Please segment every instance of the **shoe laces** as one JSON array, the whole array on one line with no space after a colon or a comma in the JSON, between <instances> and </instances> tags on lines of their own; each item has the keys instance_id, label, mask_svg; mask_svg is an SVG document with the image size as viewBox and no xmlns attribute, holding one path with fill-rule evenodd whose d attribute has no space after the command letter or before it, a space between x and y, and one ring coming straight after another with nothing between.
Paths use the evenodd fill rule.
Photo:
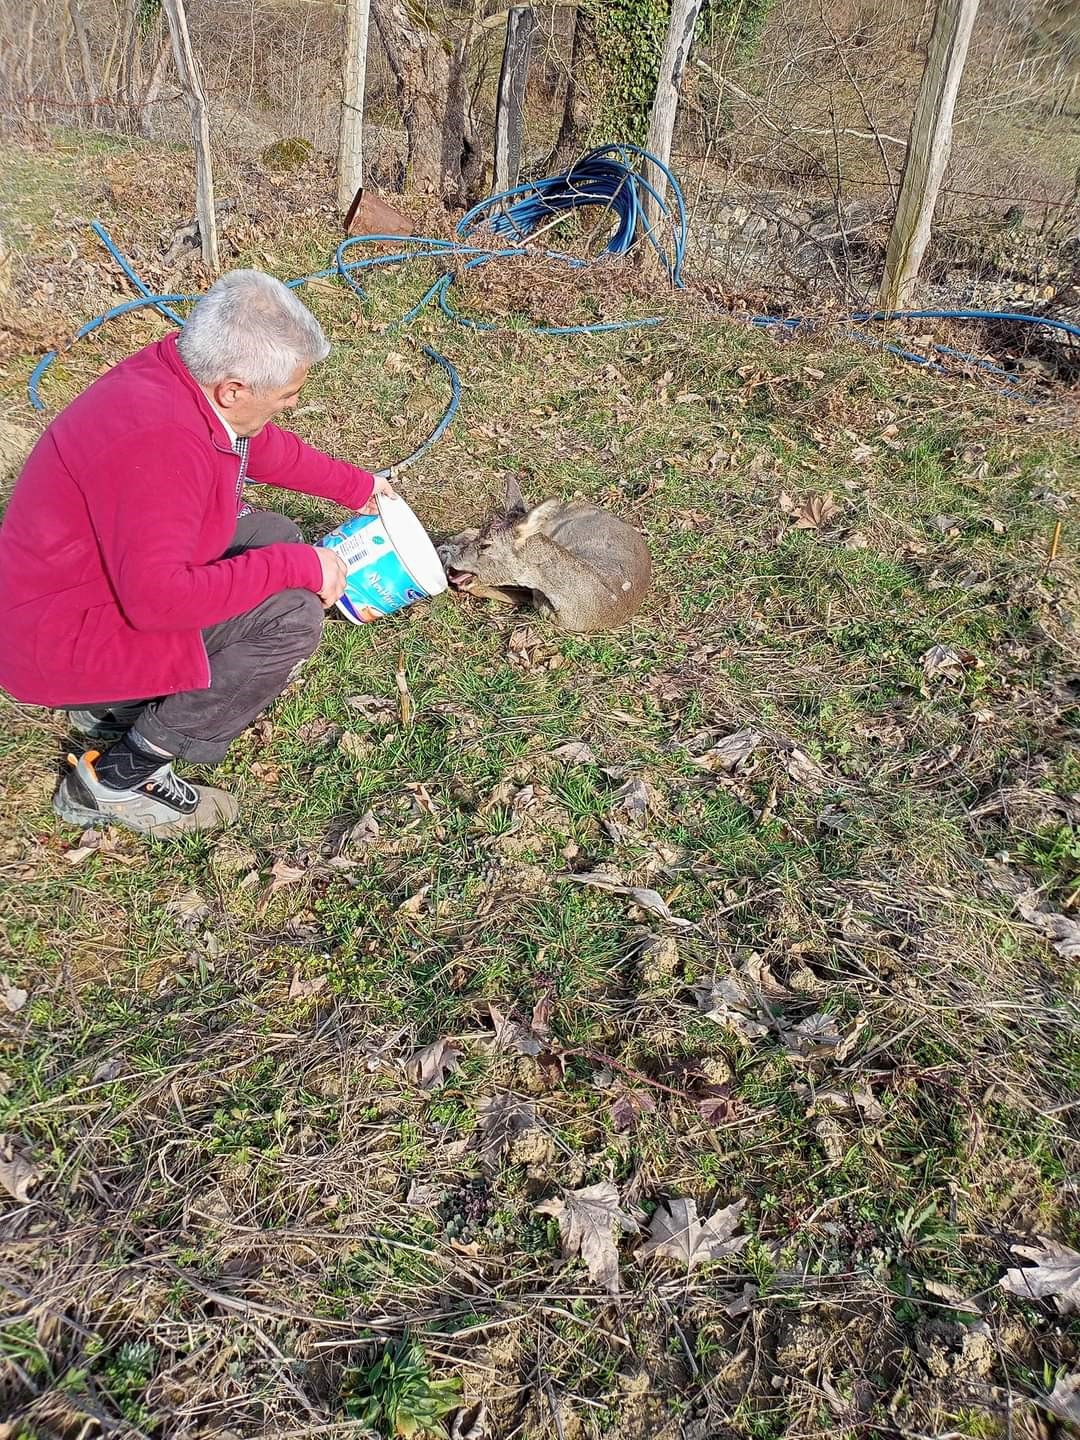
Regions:
<instances>
[{"instance_id":1,"label":"shoe laces","mask_svg":"<svg viewBox=\"0 0 1080 1440\"><path fill-rule=\"evenodd\" d=\"M171 765L167 765L152 776L145 787L148 792L162 798L165 802L184 810L192 810L198 806L198 792L195 787L176 774Z\"/></svg>"}]
</instances>

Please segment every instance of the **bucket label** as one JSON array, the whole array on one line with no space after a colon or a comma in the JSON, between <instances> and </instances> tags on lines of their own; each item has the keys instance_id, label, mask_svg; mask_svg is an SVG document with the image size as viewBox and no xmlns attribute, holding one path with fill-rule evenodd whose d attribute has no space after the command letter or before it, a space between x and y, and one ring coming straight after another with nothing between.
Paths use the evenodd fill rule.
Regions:
<instances>
[{"instance_id":1,"label":"bucket label","mask_svg":"<svg viewBox=\"0 0 1080 1440\"><path fill-rule=\"evenodd\" d=\"M338 606L353 623L366 623L392 613L418 600L429 597L405 568L378 515L367 516L361 515L347 521L323 541L324 546L338 552L348 571L345 594L338 602Z\"/></svg>"}]
</instances>

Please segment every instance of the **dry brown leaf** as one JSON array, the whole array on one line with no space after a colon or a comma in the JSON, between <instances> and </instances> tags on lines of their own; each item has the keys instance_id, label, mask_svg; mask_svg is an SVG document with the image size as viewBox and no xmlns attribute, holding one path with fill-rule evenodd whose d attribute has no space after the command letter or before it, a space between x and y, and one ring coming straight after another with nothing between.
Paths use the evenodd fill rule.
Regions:
<instances>
[{"instance_id":1,"label":"dry brown leaf","mask_svg":"<svg viewBox=\"0 0 1080 1440\"><path fill-rule=\"evenodd\" d=\"M799 530L823 530L841 513L841 509L835 502L832 491L824 495L812 494L807 497L794 522L794 529Z\"/></svg>"},{"instance_id":2,"label":"dry brown leaf","mask_svg":"<svg viewBox=\"0 0 1080 1440\"><path fill-rule=\"evenodd\" d=\"M695 1199L691 1198L675 1198L663 1201L650 1222L647 1241L635 1251L636 1258L644 1260L655 1256L672 1260L689 1270L703 1263L739 1253L748 1242L749 1236L735 1236L745 1204L743 1200L715 1213L704 1223L698 1218Z\"/></svg>"},{"instance_id":3,"label":"dry brown leaf","mask_svg":"<svg viewBox=\"0 0 1080 1440\"><path fill-rule=\"evenodd\" d=\"M20 1204L29 1203L43 1178L43 1171L19 1151L16 1137L7 1134L0 1134L0 1188Z\"/></svg>"},{"instance_id":4,"label":"dry brown leaf","mask_svg":"<svg viewBox=\"0 0 1080 1440\"><path fill-rule=\"evenodd\" d=\"M425 1090L431 1090L443 1084L447 1076L458 1068L460 1055L444 1037L415 1052L405 1063L406 1075L412 1083Z\"/></svg>"},{"instance_id":5,"label":"dry brown leaf","mask_svg":"<svg viewBox=\"0 0 1080 1440\"><path fill-rule=\"evenodd\" d=\"M438 811L435 803L425 786L420 782L408 782L404 787L409 794L413 807L417 813L427 815L433 818L438 818Z\"/></svg>"},{"instance_id":6,"label":"dry brown leaf","mask_svg":"<svg viewBox=\"0 0 1080 1440\"><path fill-rule=\"evenodd\" d=\"M423 912L426 906L427 897L432 886L428 884L423 886L413 895L409 897L398 906L396 913L409 916L416 916Z\"/></svg>"},{"instance_id":7,"label":"dry brown leaf","mask_svg":"<svg viewBox=\"0 0 1080 1440\"><path fill-rule=\"evenodd\" d=\"M640 1089L626 1088L619 1095L612 1104L610 1112L612 1124L615 1130L621 1133L629 1133L635 1130L642 1115L655 1113L656 1105L648 1092Z\"/></svg>"},{"instance_id":8,"label":"dry brown leaf","mask_svg":"<svg viewBox=\"0 0 1080 1440\"><path fill-rule=\"evenodd\" d=\"M574 1191L564 1190L561 1198L544 1202L536 1207L537 1213L549 1215L558 1220L564 1257L582 1256L591 1279L613 1295L619 1292L618 1254L615 1239L621 1233L636 1233L639 1227L636 1222L619 1207L618 1191L613 1183L605 1181Z\"/></svg>"},{"instance_id":9,"label":"dry brown leaf","mask_svg":"<svg viewBox=\"0 0 1080 1440\"><path fill-rule=\"evenodd\" d=\"M373 812L369 810L347 831L341 849L364 848L376 842L380 834L380 826Z\"/></svg>"},{"instance_id":10,"label":"dry brown leaf","mask_svg":"<svg viewBox=\"0 0 1080 1440\"><path fill-rule=\"evenodd\" d=\"M746 1044L768 1034L769 1024L762 1022L758 1001L746 983L737 976L728 976L699 983L694 989L699 1010L718 1024L730 1029Z\"/></svg>"},{"instance_id":11,"label":"dry brown leaf","mask_svg":"<svg viewBox=\"0 0 1080 1440\"><path fill-rule=\"evenodd\" d=\"M328 983L328 976L324 974L309 978L302 977L300 972L297 968L293 973L289 991L289 1000L301 1000L308 999L321 992Z\"/></svg>"},{"instance_id":12,"label":"dry brown leaf","mask_svg":"<svg viewBox=\"0 0 1080 1440\"><path fill-rule=\"evenodd\" d=\"M6 973L0 976L0 1002L9 1013L14 1014L22 1010L27 1001L29 992L14 984Z\"/></svg>"},{"instance_id":13,"label":"dry brown leaf","mask_svg":"<svg viewBox=\"0 0 1080 1440\"><path fill-rule=\"evenodd\" d=\"M617 791L614 798L617 803L612 808L617 812L624 812L634 824L644 824L650 807L650 794L645 782L640 779L632 777Z\"/></svg>"},{"instance_id":14,"label":"dry brown leaf","mask_svg":"<svg viewBox=\"0 0 1080 1440\"><path fill-rule=\"evenodd\" d=\"M587 742L580 740L574 740L559 746L552 753L553 757L568 765L588 765L597 763L594 754Z\"/></svg>"},{"instance_id":15,"label":"dry brown leaf","mask_svg":"<svg viewBox=\"0 0 1080 1440\"><path fill-rule=\"evenodd\" d=\"M278 859L271 868L271 882L268 892L268 898L283 889L298 883L306 877L306 870L302 867L293 866L283 859Z\"/></svg>"},{"instance_id":16,"label":"dry brown leaf","mask_svg":"<svg viewBox=\"0 0 1080 1440\"><path fill-rule=\"evenodd\" d=\"M511 1092L501 1091L481 1101L478 1107L479 1127L479 1147L482 1164L489 1170L497 1169L504 1152L522 1135L536 1126L535 1106L529 1102L519 1101Z\"/></svg>"},{"instance_id":17,"label":"dry brown leaf","mask_svg":"<svg viewBox=\"0 0 1080 1440\"><path fill-rule=\"evenodd\" d=\"M828 781L826 773L820 764L809 756L799 746L793 746L788 750L781 751L778 758L788 775L795 783L803 786L814 793L820 793L826 788Z\"/></svg>"},{"instance_id":18,"label":"dry brown leaf","mask_svg":"<svg viewBox=\"0 0 1080 1440\"><path fill-rule=\"evenodd\" d=\"M706 770L735 773L744 766L763 739L761 732L749 727L740 730L722 739L710 748L693 759L693 765Z\"/></svg>"},{"instance_id":19,"label":"dry brown leaf","mask_svg":"<svg viewBox=\"0 0 1080 1440\"><path fill-rule=\"evenodd\" d=\"M886 1112L867 1087L857 1086L848 1091L819 1091L813 1094L808 1086L799 1086L795 1089L801 1097L812 1101L807 1111L808 1116L823 1114L857 1116L873 1124L883 1122Z\"/></svg>"},{"instance_id":20,"label":"dry brown leaf","mask_svg":"<svg viewBox=\"0 0 1080 1440\"><path fill-rule=\"evenodd\" d=\"M951 683L958 683L962 682L968 669L981 667L981 663L974 654L942 644L935 644L920 656L924 675L928 681L939 677Z\"/></svg>"},{"instance_id":21,"label":"dry brown leaf","mask_svg":"<svg viewBox=\"0 0 1080 1440\"><path fill-rule=\"evenodd\" d=\"M1000 1282L1000 1286L1009 1293L1027 1299L1053 1299L1060 1314L1080 1313L1080 1253L1049 1238L1040 1236L1038 1246L1014 1245L1010 1247L1016 1256L1036 1262L1029 1266L1009 1270Z\"/></svg>"},{"instance_id":22,"label":"dry brown leaf","mask_svg":"<svg viewBox=\"0 0 1080 1440\"><path fill-rule=\"evenodd\" d=\"M187 929L194 929L209 913L208 904L196 889L190 889L181 895L169 901L165 907L166 913L175 916L182 926Z\"/></svg>"},{"instance_id":23,"label":"dry brown leaf","mask_svg":"<svg viewBox=\"0 0 1080 1440\"><path fill-rule=\"evenodd\" d=\"M629 886L603 872L587 872L580 874L569 874L558 877L562 882L584 885L628 897L636 905L670 924L684 928L692 928L694 922L674 915L661 895L656 890Z\"/></svg>"},{"instance_id":24,"label":"dry brown leaf","mask_svg":"<svg viewBox=\"0 0 1080 1440\"><path fill-rule=\"evenodd\" d=\"M346 698L344 703L350 708L356 711L370 724L382 729L393 722L395 709L394 703L390 698L371 695L359 695Z\"/></svg>"}]
</instances>

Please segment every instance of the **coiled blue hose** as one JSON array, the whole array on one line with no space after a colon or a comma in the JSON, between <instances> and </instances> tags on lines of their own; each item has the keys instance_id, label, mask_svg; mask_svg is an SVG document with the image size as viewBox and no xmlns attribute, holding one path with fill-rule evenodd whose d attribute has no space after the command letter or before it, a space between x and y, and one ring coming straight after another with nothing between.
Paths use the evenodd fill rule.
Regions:
<instances>
[{"instance_id":1,"label":"coiled blue hose","mask_svg":"<svg viewBox=\"0 0 1080 1440\"><path fill-rule=\"evenodd\" d=\"M368 296L355 277L359 272L416 260L447 259L462 261L464 270L526 254L580 270L598 262L554 250L537 250L530 240L570 213L588 207L604 207L615 218L605 252L625 256L642 237L654 248L672 285L681 289L688 230L684 198L674 174L656 157L632 144L615 144L595 149L562 173L494 194L471 209L458 224L455 238L363 235L341 241L331 267L285 282L294 289L316 279L337 278L362 302ZM849 337L943 374L949 369L927 357L874 337L863 325L898 319L1001 320L1046 327L1080 339L1080 327L1056 319L1017 313L970 310L916 310L892 313L866 312L850 315ZM71 344L118 316L149 305L179 327L185 322L172 305L194 302L197 295L153 295L97 220L91 228L139 295L86 322L73 336ZM430 450L451 424L460 406L462 382L450 359L425 344L421 353L448 376L450 400L433 430L414 451L379 474L391 474L411 466ZM477 333L503 327L462 315L447 298L456 273L445 271L392 328L396 331L408 325L434 301L444 317ZM588 335L661 324L663 316L559 326L532 325L517 328L544 335ZM934 352L984 369L1006 379L1006 393L1015 393L1021 383L1015 374L993 363L939 344ZM37 412L46 408L40 394L40 382L60 352L52 349L36 364L27 384L29 401ZM814 323L806 317L752 316L751 323L760 328L778 327L793 330ZM669 203L639 171L650 165L664 177L672 197ZM390 245L396 251L357 259L346 258L355 245ZM646 200L653 199L661 220L654 226L645 224Z\"/></svg>"}]
</instances>

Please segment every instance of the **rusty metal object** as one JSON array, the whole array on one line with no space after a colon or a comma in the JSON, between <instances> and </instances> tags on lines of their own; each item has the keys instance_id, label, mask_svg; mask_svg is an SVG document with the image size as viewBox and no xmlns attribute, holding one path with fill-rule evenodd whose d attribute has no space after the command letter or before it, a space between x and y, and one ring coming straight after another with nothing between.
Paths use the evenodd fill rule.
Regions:
<instances>
[{"instance_id":1,"label":"rusty metal object","mask_svg":"<svg viewBox=\"0 0 1080 1440\"><path fill-rule=\"evenodd\" d=\"M379 235L412 236L416 234L414 225L408 218L373 192L360 187L345 218L345 231L348 236L369 235Z\"/></svg>"}]
</instances>

